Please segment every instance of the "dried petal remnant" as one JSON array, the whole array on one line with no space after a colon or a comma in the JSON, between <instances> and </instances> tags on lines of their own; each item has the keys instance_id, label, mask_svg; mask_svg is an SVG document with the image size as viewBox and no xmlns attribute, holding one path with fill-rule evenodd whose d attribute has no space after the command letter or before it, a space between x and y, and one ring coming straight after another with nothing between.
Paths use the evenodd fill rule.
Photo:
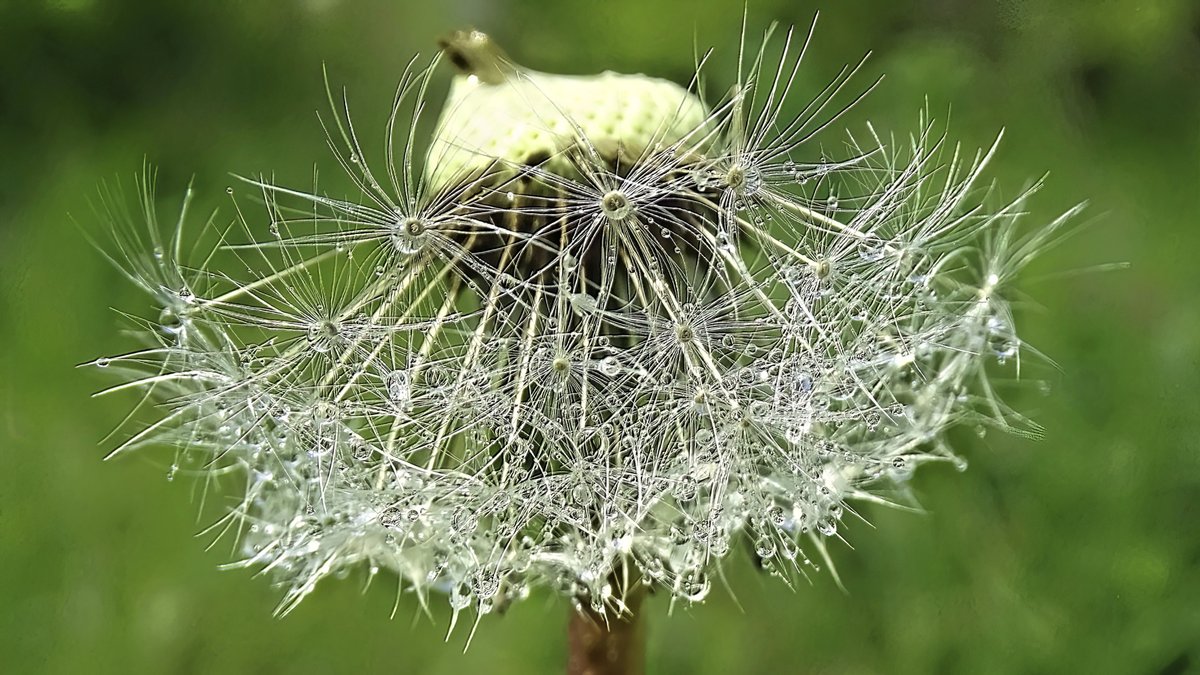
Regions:
<instances>
[{"instance_id":1,"label":"dried petal remnant","mask_svg":"<svg viewBox=\"0 0 1200 675\"><path fill-rule=\"evenodd\" d=\"M442 43L462 72L454 78L429 151L425 174L434 189L500 165L523 165L530 158L554 158L583 140L613 159L619 150L628 158L638 158L656 145L668 146L690 138L693 144L705 142L710 112L695 94L673 82L652 77L605 72L594 76L567 76L542 73L513 66L488 38L475 31L457 33Z\"/></svg>"}]
</instances>

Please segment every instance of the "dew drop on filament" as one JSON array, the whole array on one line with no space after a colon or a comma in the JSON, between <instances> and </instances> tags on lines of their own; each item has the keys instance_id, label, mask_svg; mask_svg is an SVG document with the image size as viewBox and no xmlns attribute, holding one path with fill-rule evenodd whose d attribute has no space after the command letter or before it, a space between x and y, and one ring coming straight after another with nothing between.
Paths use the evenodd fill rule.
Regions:
<instances>
[{"instance_id":1,"label":"dew drop on filament","mask_svg":"<svg viewBox=\"0 0 1200 675\"><path fill-rule=\"evenodd\" d=\"M384 383L388 399L401 410L407 409L411 403L411 375L405 370L398 369L387 373L384 379Z\"/></svg>"},{"instance_id":2,"label":"dew drop on filament","mask_svg":"<svg viewBox=\"0 0 1200 675\"><path fill-rule=\"evenodd\" d=\"M620 364L616 357L612 356L608 356L601 360L599 366L601 372L605 375L611 377L616 376L620 371Z\"/></svg>"}]
</instances>

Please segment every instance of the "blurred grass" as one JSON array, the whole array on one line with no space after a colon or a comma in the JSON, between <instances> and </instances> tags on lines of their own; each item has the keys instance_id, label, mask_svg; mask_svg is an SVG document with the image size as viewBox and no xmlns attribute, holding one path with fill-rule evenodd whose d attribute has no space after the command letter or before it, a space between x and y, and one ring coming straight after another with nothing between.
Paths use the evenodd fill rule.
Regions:
<instances>
[{"instance_id":1,"label":"blurred grass","mask_svg":"<svg viewBox=\"0 0 1200 675\"><path fill-rule=\"evenodd\" d=\"M1077 2L1058 0L871 2L827 2L801 86L820 86L842 64L875 49L860 83L888 76L847 121L908 134L924 101L968 147L987 145L1002 126L1008 130L992 175L1010 196L1045 170L1051 175L1030 219L1046 221L1081 199L1089 199L1086 228L1035 266L1026 288L1033 299L1019 317L1023 335L1060 365L1049 395L1019 395L1049 431L1043 441L964 434L971 470L928 469L913 482L925 516L870 508L834 552L847 594L822 573L794 593L737 562L728 570L730 592L716 592L705 605L668 616L665 601L650 603L650 664L655 673L987 673L1066 672L1175 674L1200 671L1200 220L1200 8L1188 0ZM147 454L102 464L103 438L127 403L87 398L102 382L73 364L128 347L111 306L139 312L146 303L88 245L71 220L94 232L99 223L88 205L100 181L133 176L147 155L158 167L163 208L173 207L192 174L204 208L221 207L230 172L275 171L280 181L304 184L316 165L334 174L313 112L324 107L320 65L350 90L359 129L380 129L395 80L407 59L446 30L470 23L493 33L521 63L552 72L641 71L687 80L695 41L718 46L711 82L730 82L742 3L616 0L593 4L522 1L401 4L331 0L186 3L25 0L0 6L0 673L558 672L563 661L564 603L541 595L483 623L468 653L460 654L466 630L442 643L449 613L437 602L430 622L407 595L389 622L394 590L383 582L363 593L361 577L327 584L284 621L270 617L279 593L247 572L219 572L229 550L203 551L195 497L185 481L166 482L165 459ZM816 4L759 0L750 8L752 31L772 20L807 25ZM1127 260L1132 269L1037 282L1038 275Z\"/></svg>"}]
</instances>

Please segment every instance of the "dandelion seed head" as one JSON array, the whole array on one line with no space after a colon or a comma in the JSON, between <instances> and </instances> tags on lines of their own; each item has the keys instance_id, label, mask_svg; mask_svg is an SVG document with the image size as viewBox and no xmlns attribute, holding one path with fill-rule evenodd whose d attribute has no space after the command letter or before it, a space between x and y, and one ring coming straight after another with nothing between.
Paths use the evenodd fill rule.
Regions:
<instances>
[{"instance_id":1,"label":"dandelion seed head","mask_svg":"<svg viewBox=\"0 0 1200 675\"><path fill-rule=\"evenodd\" d=\"M1025 195L992 211L975 184L992 152L968 155L938 136L927 118L909 141L847 135L845 159L808 162L811 138L838 118L844 78L807 100L794 84L800 50L787 32L778 62L750 49L729 99L710 106L691 88L641 75L560 76L518 68L478 31L453 35L442 48L457 71L430 141L415 137L438 62L403 73L386 137L386 161L375 167L342 106L325 125L338 159L364 195L350 200L250 179L267 206L265 219L239 207L235 228L204 230L207 246L181 246L185 209L174 232L164 233L149 210L142 230L114 204L112 260L157 303L140 350L92 362L125 378L110 390L142 389L145 425L134 428L116 453L154 444L175 449L172 471L199 472L239 498L216 529L239 537L244 565L271 570L287 592L279 610L288 612L322 580L359 566L390 571L425 601L440 595L457 612L490 613L545 587L597 612L621 612L622 599L642 585L657 586L679 602L703 602L722 563L742 537L766 573L786 579L812 572L858 500L881 501L921 465L939 460L963 466L946 433L959 425L1037 433L1037 427L1002 402L991 374L1000 368L1018 373L1024 349L1007 297L1011 281L1070 214L1030 236L1017 231Z\"/></svg>"}]
</instances>

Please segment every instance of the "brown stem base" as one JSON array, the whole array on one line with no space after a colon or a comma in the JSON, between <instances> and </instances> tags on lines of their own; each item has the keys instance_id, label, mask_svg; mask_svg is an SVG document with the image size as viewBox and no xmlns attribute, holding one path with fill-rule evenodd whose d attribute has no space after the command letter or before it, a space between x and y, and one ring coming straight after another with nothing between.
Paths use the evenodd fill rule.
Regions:
<instances>
[{"instance_id":1,"label":"brown stem base","mask_svg":"<svg viewBox=\"0 0 1200 675\"><path fill-rule=\"evenodd\" d=\"M572 610L568 630L568 675L642 675L644 671L644 637L638 611L639 602L629 603L629 612L620 617L613 617L611 611L607 618L598 615L586 607L578 611Z\"/></svg>"}]
</instances>

